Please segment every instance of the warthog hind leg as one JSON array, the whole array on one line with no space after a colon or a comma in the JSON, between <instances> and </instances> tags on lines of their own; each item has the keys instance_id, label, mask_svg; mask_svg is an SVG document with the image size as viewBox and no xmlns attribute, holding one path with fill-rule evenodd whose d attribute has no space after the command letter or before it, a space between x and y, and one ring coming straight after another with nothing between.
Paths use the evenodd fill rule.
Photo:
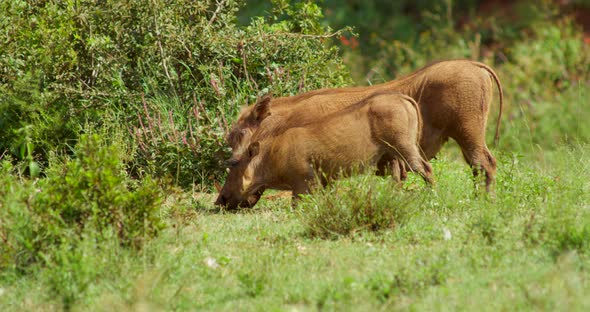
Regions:
<instances>
[{"instance_id":1,"label":"warthog hind leg","mask_svg":"<svg viewBox=\"0 0 590 312\"><path fill-rule=\"evenodd\" d=\"M472 167L474 176L476 179L480 172L485 174L485 183L486 191L490 192L495 179L496 167L496 161L486 145L484 135L482 134L476 137L468 135L463 135L455 139L460 146L466 162Z\"/></svg>"},{"instance_id":2,"label":"warthog hind leg","mask_svg":"<svg viewBox=\"0 0 590 312\"><path fill-rule=\"evenodd\" d=\"M416 145L406 145L398 144L398 152L401 159L397 161L400 173L400 177L406 174L405 167L407 166L411 170L419 174L424 180L427 184L432 185L434 184L434 180L432 167L427 161L423 159Z\"/></svg>"}]
</instances>

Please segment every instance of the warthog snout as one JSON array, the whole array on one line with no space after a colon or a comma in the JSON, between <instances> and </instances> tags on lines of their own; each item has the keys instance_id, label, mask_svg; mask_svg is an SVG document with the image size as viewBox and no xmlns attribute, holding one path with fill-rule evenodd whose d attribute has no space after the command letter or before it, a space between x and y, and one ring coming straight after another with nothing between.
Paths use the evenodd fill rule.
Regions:
<instances>
[{"instance_id":1,"label":"warthog snout","mask_svg":"<svg viewBox=\"0 0 590 312\"><path fill-rule=\"evenodd\" d=\"M262 194L258 194L250 195L247 199L239 200L234 199L227 197L223 194L220 194L214 204L217 206L221 206L229 210L233 210L239 208L237 207L244 208L251 208L257 203L260 198Z\"/></svg>"},{"instance_id":2,"label":"warthog snout","mask_svg":"<svg viewBox=\"0 0 590 312\"><path fill-rule=\"evenodd\" d=\"M217 206L226 206L227 202L227 200L223 194L219 194L218 198L217 199L214 204Z\"/></svg>"},{"instance_id":3,"label":"warthog snout","mask_svg":"<svg viewBox=\"0 0 590 312\"><path fill-rule=\"evenodd\" d=\"M222 207L228 210L234 210L238 208L239 207L243 207L243 205L237 200L230 198L227 197L222 194L220 194L215 202L215 205L218 206Z\"/></svg>"}]
</instances>

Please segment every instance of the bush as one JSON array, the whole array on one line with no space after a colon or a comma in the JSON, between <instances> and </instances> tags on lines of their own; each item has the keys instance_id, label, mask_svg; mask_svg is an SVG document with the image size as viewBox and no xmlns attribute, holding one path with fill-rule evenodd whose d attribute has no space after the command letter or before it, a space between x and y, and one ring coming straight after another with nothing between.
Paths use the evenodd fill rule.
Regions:
<instances>
[{"instance_id":1,"label":"bush","mask_svg":"<svg viewBox=\"0 0 590 312\"><path fill-rule=\"evenodd\" d=\"M136 134L131 138L143 141L154 138L153 133L138 132L146 101L153 115L172 116L174 124L165 125L173 133L180 133L192 127L197 140L187 144L179 138L152 141L137 153L134 165L140 171L171 175L182 185L207 182L210 175L220 175L220 161L225 157L223 139L228 123L243 105L253 101L259 93L271 92L277 95L293 94L301 91L344 84L348 82L347 74L337 54L337 49L329 46L330 29L320 26L321 11L318 6L310 2L295 6L281 5L277 11L283 18L254 18L249 26L237 26L238 1L168 1L84 2L17 2L0 0L0 8L4 14L1 24L0 41L5 43L0 48L0 151L10 150L15 158L21 158L20 149L27 141L34 150L33 157L45 164L50 151L69 152L66 145L73 145L82 129L109 124L125 124ZM170 153L188 149L192 151L169 157ZM201 114L191 121L195 109ZM179 168L190 174L178 175Z\"/></svg>"},{"instance_id":2,"label":"bush","mask_svg":"<svg viewBox=\"0 0 590 312\"><path fill-rule=\"evenodd\" d=\"M529 153L538 151L537 145L544 149L554 149L557 143L589 142L587 124L579 121L587 118L586 102L589 78L588 69L590 65L590 47L581 28L571 17L559 13L560 7L545 0L532 10L530 3L515 4L513 8L516 17L503 16L479 17L464 20L459 25L459 18L454 10L457 6L449 2L422 13L424 18L420 21L421 33L409 39L384 38L379 34L373 35L364 48L373 47L375 57L357 56L360 52L351 48L344 48L345 59L354 61L357 68L362 61L372 70L362 76L373 82L378 82L408 74L425 65L438 60L460 58L479 60L493 67L501 80L504 93L504 107L501 125L501 149ZM488 128L494 123L498 109L498 95L494 92Z\"/></svg>"},{"instance_id":3,"label":"bush","mask_svg":"<svg viewBox=\"0 0 590 312\"><path fill-rule=\"evenodd\" d=\"M172 95L146 97L141 106L135 106L136 112L141 112L134 129L135 139L139 144L135 160L139 168L147 168L149 172L159 176L168 174L174 177L175 182L186 187L196 183L210 185L213 179L219 180L224 173L222 163L227 157L226 145L224 139L232 120L244 105L254 102L259 95L269 92L277 96L296 94L303 91L325 87L343 85L349 81L336 49L328 47L329 29L320 27L317 5L308 3L294 8L288 5L277 8L276 15L287 16L280 21L273 15L268 20L254 17L249 26L239 27L234 24L235 12L226 12L227 7L217 7L226 15L219 29L209 29L207 20L197 23L185 37L193 36L180 51L189 50L195 54L190 57L179 56L171 59L171 63L182 63L182 69L190 73L185 92L177 91ZM198 38L194 33L202 33Z\"/></svg>"},{"instance_id":4,"label":"bush","mask_svg":"<svg viewBox=\"0 0 590 312\"><path fill-rule=\"evenodd\" d=\"M345 63L353 70L352 75L358 84L375 83L392 79L411 72L422 66L437 60L460 58L483 59L491 65L494 60L503 62L506 58L506 48L527 35L539 22L550 23L559 13L559 6L552 1L520 1L508 4L495 1L449 0L426 0L414 1L402 0L394 2L383 0L359 1L343 1L326 0L326 17L331 26L354 25L357 37L342 37L340 42L344 52ZM249 1L255 3L259 1Z\"/></svg>"},{"instance_id":5,"label":"bush","mask_svg":"<svg viewBox=\"0 0 590 312\"><path fill-rule=\"evenodd\" d=\"M51 266L60 261L58 255L65 250L75 250L81 240L90 239L100 249L101 242L111 236L123 247L140 248L144 242L157 235L164 225L159 212L163 194L153 179L146 178L139 182L128 179L121 161L126 151L118 145L106 145L95 135L83 136L74 151L75 159L60 162L56 159L52 161L46 177L36 185L30 182L20 183L10 175L11 166L8 161L3 162L3 173L7 174L2 183L2 192L8 195L5 201L7 208L2 210L2 223L0 223L0 237L6 242L0 246L3 256L0 269L12 268L18 271L26 271L31 264L38 263Z\"/></svg>"},{"instance_id":6,"label":"bush","mask_svg":"<svg viewBox=\"0 0 590 312\"><path fill-rule=\"evenodd\" d=\"M583 34L571 20L566 18L557 21L554 25L539 24L532 27L533 32L530 37L516 44L508 50L513 60L507 65L510 76L511 82L520 89L528 90L532 95L543 95L546 91L561 90L569 86L571 82L589 78L587 69L590 63L590 52L583 40ZM552 83L554 88L547 88L547 83Z\"/></svg>"},{"instance_id":7,"label":"bush","mask_svg":"<svg viewBox=\"0 0 590 312\"><path fill-rule=\"evenodd\" d=\"M301 203L300 218L305 225L310 236L333 239L342 236L351 236L359 233L378 232L389 229L393 229L403 224L412 213L410 202L412 198L412 194L405 194L390 181L370 176L361 176L353 178L335 182L334 185L322 190L318 190L313 196L306 197Z\"/></svg>"},{"instance_id":8,"label":"bush","mask_svg":"<svg viewBox=\"0 0 590 312\"><path fill-rule=\"evenodd\" d=\"M126 246L140 247L143 241L156 235L163 225L159 211L162 197L162 193L153 179L146 177L141 182L129 180L121 161L125 156L125 149L115 145L105 145L96 134L82 137L75 151L75 158L61 165L56 164L50 167L47 173L47 178L40 183L41 191L35 201L39 216L48 213L52 221L47 227L55 226L57 236L61 235L64 226L78 236L89 226L100 233L108 229L114 230L121 243Z\"/></svg>"},{"instance_id":9,"label":"bush","mask_svg":"<svg viewBox=\"0 0 590 312\"><path fill-rule=\"evenodd\" d=\"M128 255L113 231L103 231L100 235L100 239L97 239L97 233L87 230L75 245L62 244L53 248L50 261L44 270L39 271L39 280L44 282L47 288L47 294L53 298L56 298L55 302L61 305L63 310L71 310L73 305L90 292L96 283L107 276L120 275L124 273L121 261Z\"/></svg>"},{"instance_id":10,"label":"bush","mask_svg":"<svg viewBox=\"0 0 590 312\"><path fill-rule=\"evenodd\" d=\"M35 187L31 181L19 179L17 175L18 170L12 165L10 160L4 159L0 164L0 274L6 268L22 268L28 265L30 261L26 251L30 244L30 240L33 235L33 218L30 205L35 192Z\"/></svg>"},{"instance_id":11,"label":"bush","mask_svg":"<svg viewBox=\"0 0 590 312\"><path fill-rule=\"evenodd\" d=\"M545 25L536 27L533 35L522 42L514 45L510 50L513 59L501 68L501 76L506 77L503 81L506 96L506 107L503 122L504 134L503 147L519 150L533 150L532 146L540 146L546 149L553 149L561 143L589 142L587 125L577 121L590 117L585 106L587 102L588 79L590 79L587 69L590 65L590 46L583 43L581 31L567 17L554 25Z\"/></svg>"}]
</instances>

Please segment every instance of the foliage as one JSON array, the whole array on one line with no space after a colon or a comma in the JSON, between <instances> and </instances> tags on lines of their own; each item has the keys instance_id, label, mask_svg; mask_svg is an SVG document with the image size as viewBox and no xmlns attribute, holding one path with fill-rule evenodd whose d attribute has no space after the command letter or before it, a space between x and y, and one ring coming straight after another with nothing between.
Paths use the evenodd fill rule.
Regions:
<instances>
[{"instance_id":1,"label":"foliage","mask_svg":"<svg viewBox=\"0 0 590 312\"><path fill-rule=\"evenodd\" d=\"M0 170L0 242L0 268L4 269L13 266L24 266L28 261L27 257L20 258L19 256L26 247L25 241L32 235L32 230L30 207L31 201L36 189L32 183L25 179L19 179L16 174L17 170L14 168L9 160L2 160Z\"/></svg>"},{"instance_id":2,"label":"foliage","mask_svg":"<svg viewBox=\"0 0 590 312\"><path fill-rule=\"evenodd\" d=\"M566 13L568 8L559 6L549 1L541 1L532 7L527 1L511 4L508 8L512 9L512 14L497 14L473 16L465 15L472 4L448 1L440 1L430 9L416 9L422 18L411 31L419 31L408 38L384 35L380 29L372 28L375 34L360 33L358 48L353 48L348 39L340 41L345 46L343 54L345 60L355 71L355 79L362 83L376 83L411 73L418 68L437 60L463 58L479 60L493 67L500 78L505 98L501 129L501 148L526 153L534 153L538 148L553 149L556 143L588 142L586 124L575 121L586 116L586 92L590 78L587 70L590 66L590 47L588 38L574 18ZM495 120L498 98L496 94L491 106L490 123ZM374 5L380 1L371 1L364 5ZM335 10L347 10L346 6ZM400 28L404 30L410 26Z\"/></svg>"},{"instance_id":3,"label":"foliage","mask_svg":"<svg viewBox=\"0 0 590 312\"><path fill-rule=\"evenodd\" d=\"M74 159L62 162L57 159L52 162L46 178L38 182L15 183L15 177L9 172L13 169L8 161L3 161L3 170L6 176L3 182L3 190L8 198L2 206L3 220L0 229L5 244L2 244L2 269L10 268L19 271L26 271L31 264L39 263L50 266L60 262L60 255L67 250L75 250L81 240L90 239L100 248L100 243L108 237L113 235L122 246L138 248L147 240L157 235L163 226L160 211L162 193L154 180L146 178L139 182L128 179L121 161L124 149L116 145L106 145L96 136L84 136L74 151Z\"/></svg>"},{"instance_id":4,"label":"foliage","mask_svg":"<svg viewBox=\"0 0 590 312\"><path fill-rule=\"evenodd\" d=\"M183 149L182 141L153 142L148 152L136 154L135 167L151 163L155 167L176 169L152 172L170 174L181 184L210 182L201 178L220 173L219 164L224 157L222 142L225 128L220 126L222 118L231 119L243 105L254 100L259 93L293 94L306 90L347 83L346 72L337 55L337 49L326 44L329 28L320 27L321 12L315 4L280 7L292 18L275 22L257 18L247 26L236 26L236 12L239 6L238 1L183 1L171 3L164 1L88 2L61 2L57 1L31 2L2 0L0 4L4 17L1 22L0 41L5 42L0 48L0 151L8 150L18 159L23 159L22 146L34 148L33 157L45 164L50 151L68 152L67 145L73 145L84 125L92 127L109 123L139 125L138 113L143 111L144 101L166 102L160 115L172 112L176 128L171 132L181 132L189 126L185 115L195 109L202 109L199 134L201 140L195 143L198 156L184 154L172 159L166 156L171 149ZM178 168L201 168L198 176L177 177Z\"/></svg>"},{"instance_id":5,"label":"foliage","mask_svg":"<svg viewBox=\"0 0 590 312\"><path fill-rule=\"evenodd\" d=\"M300 214L302 223L306 224L310 236L324 238L337 238L341 236L353 236L358 233L369 232L377 232L398 227L404 223L411 215L411 210L408 206L409 202L417 199L404 193L392 183L380 183L367 175L360 178L341 181L336 181L334 185L318 191L314 196L307 197L301 204Z\"/></svg>"},{"instance_id":6,"label":"foliage","mask_svg":"<svg viewBox=\"0 0 590 312\"><path fill-rule=\"evenodd\" d=\"M53 224L59 228L61 224L73 229L74 233L79 235L84 232L86 226L94 227L93 230L100 233L111 227L123 245L139 247L145 239L155 236L162 227L159 210L162 195L155 181L148 177L144 178L138 183L128 179L122 163L124 149L115 145L104 146L99 137L95 135L82 137L75 150L74 159L62 165L53 165L47 172L47 177L40 185L42 190L36 200L40 212L45 210L56 219L46 226L51 229ZM58 229L56 235L64 231Z\"/></svg>"},{"instance_id":7,"label":"foliage","mask_svg":"<svg viewBox=\"0 0 590 312\"><path fill-rule=\"evenodd\" d=\"M179 114L177 107L182 107L179 100L156 98L148 100L143 99L143 110L138 115L139 125L129 129L137 146L134 159L135 165L132 172L140 176L146 173L158 176L172 176L174 184L189 188L196 182L210 181L214 176L207 176L208 168L218 168L218 158L202 152L202 150L217 150L224 146L223 134L228 127L228 121L224 115L217 113L215 117L210 117L203 104L195 99L195 104L189 111ZM215 129L207 125L213 123L218 123Z\"/></svg>"},{"instance_id":8,"label":"foliage","mask_svg":"<svg viewBox=\"0 0 590 312\"><path fill-rule=\"evenodd\" d=\"M553 25L532 25L533 32L532 36L514 45L509 51L514 60L506 66L519 68L509 70L512 83L519 87L529 87L532 94L542 94L547 88L534 83L542 81L552 82L558 91L565 89L574 81L586 79L588 64L590 64L588 48L583 41L583 35L573 21L567 18L558 21Z\"/></svg>"},{"instance_id":9,"label":"foliage","mask_svg":"<svg viewBox=\"0 0 590 312\"><path fill-rule=\"evenodd\" d=\"M554 148L556 142L563 143L589 142L588 131L585 124L575 121L587 117L588 111L584 109L590 77L587 70L590 66L590 46L582 41L582 34L570 19L559 20L556 25L546 25L535 27L534 35L530 38L514 45L510 50L513 60L501 67L501 75L510 79L503 79L507 101L506 118L504 118L506 142L505 147L520 150L528 149L532 146L541 146L546 149Z\"/></svg>"},{"instance_id":10,"label":"foliage","mask_svg":"<svg viewBox=\"0 0 590 312\"><path fill-rule=\"evenodd\" d=\"M354 69L353 78L360 84L374 83L393 79L434 61L455 58L489 59L492 55L498 59L505 56L505 49L528 34L530 29L539 23L554 19L558 16L558 10L551 1L521 1L511 4L506 4L501 1L441 0L402 1L391 2L381 0L365 1L350 0L344 2L327 0L326 5L326 16L332 26L355 25L358 33L358 45L348 44L348 38L342 37L340 43L343 47L345 62Z\"/></svg>"}]
</instances>

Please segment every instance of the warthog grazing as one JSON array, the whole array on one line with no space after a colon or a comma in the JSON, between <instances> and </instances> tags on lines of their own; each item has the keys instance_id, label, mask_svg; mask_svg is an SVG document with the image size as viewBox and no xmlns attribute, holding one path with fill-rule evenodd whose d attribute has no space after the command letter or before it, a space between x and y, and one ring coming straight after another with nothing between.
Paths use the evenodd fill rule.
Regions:
<instances>
[{"instance_id":1,"label":"warthog grazing","mask_svg":"<svg viewBox=\"0 0 590 312\"><path fill-rule=\"evenodd\" d=\"M266 188L291 190L294 197L309 192L312 183L319 180L324 185L334 178L341 176L349 176L353 171L376 165L379 160L386 158L406 163L410 169L420 174L428 184L433 184L432 169L429 163L420 156L418 145L420 134L421 119L418 106L412 98L395 92L378 91L343 109L332 113L320 119L288 129L276 136L270 136L250 144L241 155L232 160L232 167L225 185L221 191L216 203L234 210L238 206L252 206ZM400 177L394 173L394 178Z\"/></svg>"},{"instance_id":2,"label":"warthog grazing","mask_svg":"<svg viewBox=\"0 0 590 312\"><path fill-rule=\"evenodd\" d=\"M359 99L377 90L397 91L410 96L418 102L423 120L423 127L420 142L420 147L424 157L428 160L434 158L448 138L453 138L459 145L467 162L473 169L473 173L477 176L479 172L485 173L487 191L493 183L496 169L496 161L485 144L485 130L492 97L494 81L499 91L500 106L495 136L496 141L499 136L499 128L503 103L503 95L501 85L497 76L491 68L484 64L467 60L453 60L439 62L425 67L407 76L385 83L369 87L361 87L326 89L318 90L291 97L272 99L266 97L255 104L243 109L228 136L228 142L232 149L234 156L242 154L256 135L256 140L280 134L288 129L314 121L354 103ZM384 159L379 166L381 170L385 169L388 160Z\"/></svg>"}]
</instances>

